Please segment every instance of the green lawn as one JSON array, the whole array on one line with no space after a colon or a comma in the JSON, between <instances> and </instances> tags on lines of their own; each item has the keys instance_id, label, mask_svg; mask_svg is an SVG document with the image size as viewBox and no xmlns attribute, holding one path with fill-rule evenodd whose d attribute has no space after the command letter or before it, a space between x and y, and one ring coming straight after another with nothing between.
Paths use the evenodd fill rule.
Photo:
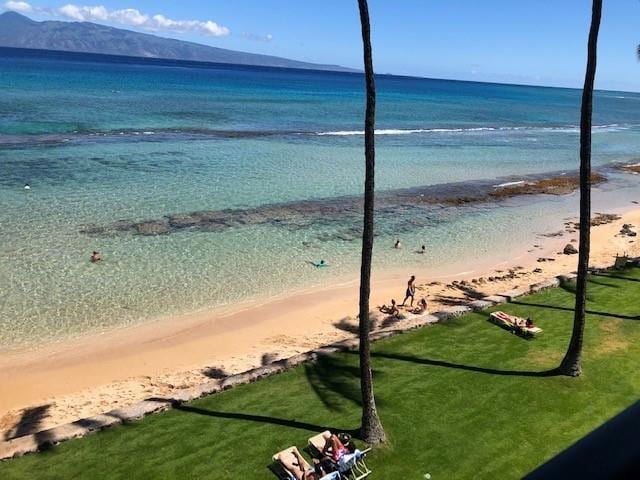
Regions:
<instances>
[{"instance_id":1,"label":"green lawn","mask_svg":"<svg viewBox=\"0 0 640 480\"><path fill-rule=\"evenodd\" d=\"M573 379L555 376L549 373L560 361L569 338L574 297L570 285L527 297L500 308L513 313L532 317L544 330L542 337L528 342L486 321L487 312L473 314L376 343L373 349L376 394L381 417L389 439L388 444L371 452L368 462L377 479L420 479L429 471L433 480L467 478L519 478L637 400L640 389L640 268L600 277L591 278L582 377ZM0 464L0 479L143 478L275 479L267 468L272 453L291 445L304 446L308 437L323 429L350 430L359 425L357 354L345 353L245 386L193 402L177 409L82 439L66 442L48 451Z\"/></svg>"}]
</instances>

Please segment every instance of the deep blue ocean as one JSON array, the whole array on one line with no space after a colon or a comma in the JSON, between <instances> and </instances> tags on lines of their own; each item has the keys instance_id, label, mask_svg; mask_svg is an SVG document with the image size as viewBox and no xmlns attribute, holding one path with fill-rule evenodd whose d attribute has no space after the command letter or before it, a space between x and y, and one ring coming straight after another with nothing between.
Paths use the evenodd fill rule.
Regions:
<instances>
[{"instance_id":1,"label":"deep blue ocean","mask_svg":"<svg viewBox=\"0 0 640 480\"><path fill-rule=\"evenodd\" d=\"M111 58L93 55L0 50L0 349L109 329L207 308L222 308L239 301L283 295L301 288L330 284L357 276L359 258L359 212L356 201L363 188L363 77L359 74ZM578 168L579 90L383 76L377 77L376 187L383 201L378 213L375 271L417 268L435 271L454 259L461 265L489 252L508 254L538 233L557 230L565 217L577 214L576 196L514 199L499 205L420 207L397 198L401 192L444 190L455 181L471 189L487 182L498 184L550 172L570 172ZM640 94L598 91L594 101L593 165L608 171L609 181L595 192L595 208L621 209L640 194L637 179L609 170L611 164L637 162L640 157ZM401 253L388 248L398 236L410 247ZM105 258L99 265L87 262L91 250L100 250ZM332 267L318 271L306 262L324 258ZM427 244L428 254L416 259L412 247Z\"/></svg>"}]
</instances>

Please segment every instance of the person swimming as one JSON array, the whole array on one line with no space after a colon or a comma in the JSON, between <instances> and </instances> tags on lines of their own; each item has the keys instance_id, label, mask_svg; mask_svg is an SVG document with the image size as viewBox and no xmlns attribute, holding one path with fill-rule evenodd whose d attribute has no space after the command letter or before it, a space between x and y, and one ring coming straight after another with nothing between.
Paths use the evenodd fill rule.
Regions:
<instances>
[{"instance_id":1,"label":"person swimming","mask_svg":"<svg viewBox=\"0 0 640 480\"><path fill-rule=\"evenodd\" d=\"M24 190L30 190L31 188L29 184L27 182L24 186Z\"/></svg>"},{"instance_id":2,"label":"person swimming","mask_svg":"<svg viewBox=\"0 0 640 480\"><path fill-rule=\"evenodd\" d=\"M312 262L312 263L316 268L327 267L328 267L328 264L322 259L318 262Z\"/></svg>"},{"instance_id":3,"label":"person swimming","mask_svg":"<svg viewBox=\"0 0 640 480\"><path fill-rule=\"evenodd\" d=\"M100 252L96 251L93 251L91 256L90 259L91 262L94 263L98 262L102 260Z\"/></svg>"},{"instance_id":4,"label":"person swimming","mask_svg":"<svg viewBox=\"0 0 640 480\"><path fill-rule=\"evenodd\" d=\"M394 245L395 250L396 249L400 249L402 247L400 239L397 239Z\"/></svg>"}]
</instances>

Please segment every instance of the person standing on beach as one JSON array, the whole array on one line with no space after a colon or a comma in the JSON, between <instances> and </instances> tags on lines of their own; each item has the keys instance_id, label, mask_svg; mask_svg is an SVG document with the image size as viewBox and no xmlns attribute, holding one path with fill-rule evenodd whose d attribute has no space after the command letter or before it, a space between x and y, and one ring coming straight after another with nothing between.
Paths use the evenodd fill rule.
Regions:
<instances>
[{"instance_id":1,"label":"person standing on beach","mask_svg":"<svg viewBox=\"0 0 640 480\"><path fill-rule=\"evenodd\" d=\"M412 307L413 306L415 291L415 277L416 276L412 275L408 282L406 291L405 298L400 306L405 306L406 301L410 298L411 298L410 306Z\"/></svg>"}]
</instances>

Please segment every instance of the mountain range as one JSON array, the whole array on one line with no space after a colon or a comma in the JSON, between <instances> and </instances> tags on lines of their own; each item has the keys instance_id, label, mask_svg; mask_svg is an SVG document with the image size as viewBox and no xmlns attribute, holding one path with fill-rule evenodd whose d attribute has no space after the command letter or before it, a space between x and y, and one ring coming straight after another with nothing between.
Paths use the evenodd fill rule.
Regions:
<instances>
[{"instance_id":1,"label":"mountain range","mask_svg":"<svg viewBox=\"0 0 640 480\"><path fill-rule=\"evenodd\" d=\"M0 14L0 47L6 47L88 53L164 59L220 63L274 67L338 71L357 71L336 65L326 65L304 62L273 56L249 53L225 49L121 29L88 22L36 21L15 12L8 11Z\"/></svg>"}]
</instances>

